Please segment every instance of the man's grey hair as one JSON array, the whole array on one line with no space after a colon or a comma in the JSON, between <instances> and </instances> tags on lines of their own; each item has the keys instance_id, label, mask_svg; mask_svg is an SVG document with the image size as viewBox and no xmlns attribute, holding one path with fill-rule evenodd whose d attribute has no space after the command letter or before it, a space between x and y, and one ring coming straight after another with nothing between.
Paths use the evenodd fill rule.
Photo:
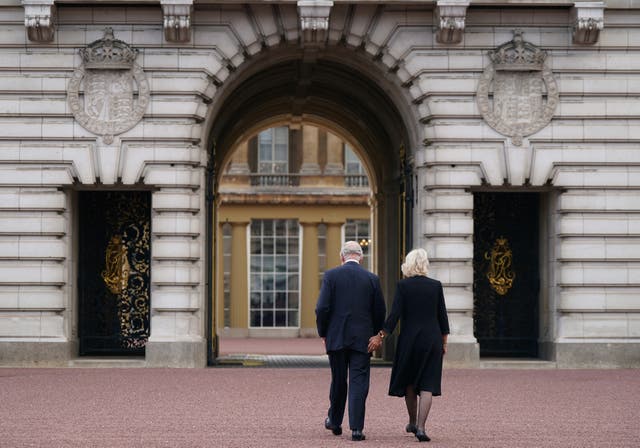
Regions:
<instances>
[{"instance_id":1,"label":"man's grey hair","mask_svg":"<svg viewBox=\"0 0 640 448\"><path fill-rule=\"evenodd\" d=\"M352 259L356 258L359 259L363 257L363 252L361 246L355 241L346 241L342 247L340 254L343 259Z\"/></svg>"}]
</instances>

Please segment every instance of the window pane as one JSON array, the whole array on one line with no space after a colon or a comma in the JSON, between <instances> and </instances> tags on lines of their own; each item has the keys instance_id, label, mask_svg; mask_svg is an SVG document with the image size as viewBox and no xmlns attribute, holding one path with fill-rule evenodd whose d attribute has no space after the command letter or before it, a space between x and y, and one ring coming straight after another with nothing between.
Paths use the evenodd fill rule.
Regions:
<instances>
[{"instance_id":1,"label":"window pane","mask_svg":"<svg viewBox=\"0 0 640 448\"><path fill-rule=\"evenodd\" d=\"M261 233L261 221L259 220L253 220L250 226L251 232L250 232L252 237L260 237Z\"/></svg>"},{"instance_id":2,"label":"window pane","mask_svg":"<svg viewBox=\"0 0 640 448\"><path fill-rule=\"evenodd\" d=\"M263 262L262 266L263 272L273 272L274 270L274 257L271 255L264 255L262 260Z\"/></svg>"},{"instance_id":3,"label":"window pane","mask_svg":"<svg viewBox=\"0 0 640 448\"><path fill-rule=\"evenodd\" d=\"M262 326L265 327L272 327L274 324L274 320L273 311L264 311L262 315Z\"/></svg>"},{"instance_id":4,"label":"window pane","mask_svg":"<svg viewBox=\"0 0 640 448\"><path fill-rule=\"evenodd\" d=\"M275 316L275 326L282 327L286 326L287 325L286 318L286 311L282 310L280 311L276 311Z\"/></svg>"},{"instance_id":5,"label":"window pane","mask_svg":"<svg viewBox=\"0 0 640 448\"><path fill-rule=\"evenodd\" d=\"M287 271L287 257L284 255L278 255L280 256L276 256L276 264L275 268L276 272L282 273Z\"/></svg>"},{"instance_id":6,"label":"window pane","mask_svg":"<svg viewBox=\"0 0 640 448\"><path fill-rule=\"evenodd\" d=\"M296 311L289 311L288 314L288 326L295 327L299 325L298 320L298 312Z\"/></svg>"},{"instance_id":7,"label":"window pane","mask_svg":"<svg viewBox=\"0 0 640 448\"><path fill-rule=\"evenodd\" d=\"M252 255L250 260L251 260L250 268L252 272L260 272L262 269L262 264L261 259L263 258L259 255Z\"/></svg>"},{"instance_id":8,"label":"window pane","mask_svg":"<svg viewBox=\"0 0 640 448\"><path fill-rule=\"evenodd\" d=\"M261 277L260 275L251 275L251 282L250 286L252 291L258 291L262 290L262 286Z\"/></svg>"},{"instance_id":9,"label":"window pane","mask_svg":"<svg viewBox=\"0 0 640 448\"><path fill-rule=\"evenodd\" d=\"M251 296L251 309L259 309L261 304L261 295L258 293L252 293Z\"/></svg>"},{"instance_id":10,"label":"window pane","mask_svg":"<svg viewBox=\"0 0 640 448\"><path fill-rule=\"evenodd\" d=\"M273 275L271 274L264 274L262 278L262 289L265 291L272 291L273 289Z\"/></svg>"},{"instance_id":11,"label":"window pane","mask_svg":"<svg viewBox=\"0 0 640 448\"><path fill-rule=\"evenodd\" d=\"M299 251L298 238L297 236L293 238L288 238L288 253L293 255L297 255Z\"/></svg>"},{"instance_id":12,"label":"window pane","mask_svg":"<svg viewBox=\"0 0 640 448\"><path fill-rule=\"evenodd\" d=\"M276 292L276 296L275 305L276 308L286 308L287 304L287 296L285 292Z\"/></svg>"},{"instance_id":13,"label":"window pane","mask_svg":"<svg viewBox=\"0 0 640 448\"><path fill-rule=\"evenodd\" d=\"M274 128L275 136L275 140L276 144L288 144L288 127L284 126L286 127L280 127Z\"/></svg>"},{"instance_id":14,"label":"window pane","mask_svg":"<svg viewBox=\"0 0 640 448\"><path fill-rule=\"evenodd\" d=\"M261 312L259 311L251 311L250 315L251 325L251 326L256 327L260 327L261 325Z\"/></svg>"},{"instance_id":15,"label":"window pane","mask_svg":"<svg viewBox=\"0 0 640 448\"><path fill-rule=\"evenodd\" d=\"M267 292L269 293L264 293L262 296L262 307L265 309L272 309L274 305L274 294L271 292Z\"/></svg>"},{"instance_id":16,"label":"window pane","mask_svg":"<svg viewBox=\"0 0 640 448\"><path fill-rule=\"evenodd\" d=\"M284 162L286 166L288 159L288 145L284 144L276 144L275 149L275 154L274 161L279 162Z\"/></svg>"},{"instance_id":17,"label":"window pane","mask_svg":"<svg viewBox=\"0 0 640 448\"><path fill-rule=\"evenodd\" d=\"M265 237L263 240L263 250L265 254L273 254L274 252L274 241L272 237Z\"/></svg>"},{"instance_id":18,"label":"window pane","mask_svg":"<svg viewBox=\"0 0 640 448\"><path fill-rule=\"evenodd\" d=\"M263 235L266 236L273 236L274 232L274 223L270 220L264 220L263 223Z\"/></svg>"},{"instance_id":19,"label":"window pane","mask_svg":"<svg viewBox=\"0 0 640 448\"><path fill-rule=\"evenodd\" d=\"M298 283L299 283L298 275L296 274L290 274L288 278L288 288L286 288L290 291L298 291L299 287Z\"/></svg>"},{"instance_id":20,"label":"window pane","mask_svg":"<svg viewBox=\"0 0 640 448\"><path fill-rule=\"evenodd\" d=\"M275 290L278 291L286 291L287 289L286 275L281 274L277 274L275 280L276 281L275 286Z\"/></svg>"},{"instance_id":21,"label":"window pane","mask_svg":"<svg viewBox=\"0 0 640 448\"><path fill-rule=\"evenodd\" d=\"M296 309L298 308L299 300L299 296L297 292L290 292L288 295L288 307L291 309Z\"/></svg>"}]
</instances>

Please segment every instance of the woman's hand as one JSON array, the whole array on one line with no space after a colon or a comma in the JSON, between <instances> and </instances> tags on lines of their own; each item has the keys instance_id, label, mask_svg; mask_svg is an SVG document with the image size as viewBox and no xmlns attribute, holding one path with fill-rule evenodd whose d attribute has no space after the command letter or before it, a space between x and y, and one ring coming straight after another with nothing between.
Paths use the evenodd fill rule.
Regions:
<instances>
[{"instance_id":1,"label":"woman's hand","mask_svg":"<svg viewBox=\"0 0 640 448\"><path fill-rule=\"evenodd\" d=\"M447 343L443 343L443 355L447 353Z\"/></svg>"}]
</instances>

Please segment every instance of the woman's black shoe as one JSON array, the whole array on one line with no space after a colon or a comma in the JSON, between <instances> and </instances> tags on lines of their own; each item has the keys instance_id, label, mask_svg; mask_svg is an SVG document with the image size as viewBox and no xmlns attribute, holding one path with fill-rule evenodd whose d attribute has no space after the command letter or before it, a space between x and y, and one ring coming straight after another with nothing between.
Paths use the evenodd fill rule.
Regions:
<instances>
[{"instance_id":1,"label":"woman's black shoe","mask_svg":"<svg viewBox=\"0 0 640 448\"><path fill-rule=\"evenodd\" d=\"M427 442L431 440L426 434L425 431L420 430L416 430L418 431L415 434L417 439L421 442Z\"/></svg>"},{"instance_id":2,"label":"woman's black shoe","mask_svg":"<svg viewBox=\"0 0 640 448\"><path fill-rule=\"evenodd\" d=\"M405 429L407 433L411 433L416 434L417 430L417 426L414 424L408 423Z\"/></svg>"}]
</instances>

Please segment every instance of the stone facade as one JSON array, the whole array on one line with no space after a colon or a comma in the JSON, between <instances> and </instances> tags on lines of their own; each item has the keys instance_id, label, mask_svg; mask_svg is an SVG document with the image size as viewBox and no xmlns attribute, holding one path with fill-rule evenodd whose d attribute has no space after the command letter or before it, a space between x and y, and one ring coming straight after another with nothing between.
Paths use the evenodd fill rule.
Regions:
<instances>
[{"instance_id":1,"label":"stone facade","mask_svg":"<svg viewBox=\"0 0 640 448\"><path fill-rule=\"evenodd\" d=\"M637 98L640 93L640 5L634 0L586 2L560 0L504 1L427 1L423 2L315 1L259 3L166 0L104 4L98 1L8 0L0 6L0 363L4 365L66 365L77 356L78 304L78 190L141 189L152 190L151 331L145 358L148 366L203 366L207 363L212 262L209 213L214 208L215 167L226 163L231 148L245 135L276 121L306 119L360 144L373 171L374 226L381 235L397 235L407 228L414 245L426 247L432 259L432 274L443 282L452 326L450 362L471 365L478 363L478 346L473 330L473 192L478 189L540 192L544 198L540 243L540 354L562 366L640 367L640 108ZM490 121L481 85L496 51L513 40L516 29L530 51L546 53L538 71L518 66L517 55L507 61L503 95L493 92ZM135 52L132 72L113 67L93 85L78 73L88 62L80 51L103 39L106 29ZM398 271L396 250L378 254L377 267L390 297ZM413 207L402 230L396 222L401 210L392 198L413 191ZM91 97L112 99L111 106L91 105ZM516 116L496 113L496 104L512 108ZM79 119L79 110L102 126L97 128Z\"/></svg>"}]
</instances>

